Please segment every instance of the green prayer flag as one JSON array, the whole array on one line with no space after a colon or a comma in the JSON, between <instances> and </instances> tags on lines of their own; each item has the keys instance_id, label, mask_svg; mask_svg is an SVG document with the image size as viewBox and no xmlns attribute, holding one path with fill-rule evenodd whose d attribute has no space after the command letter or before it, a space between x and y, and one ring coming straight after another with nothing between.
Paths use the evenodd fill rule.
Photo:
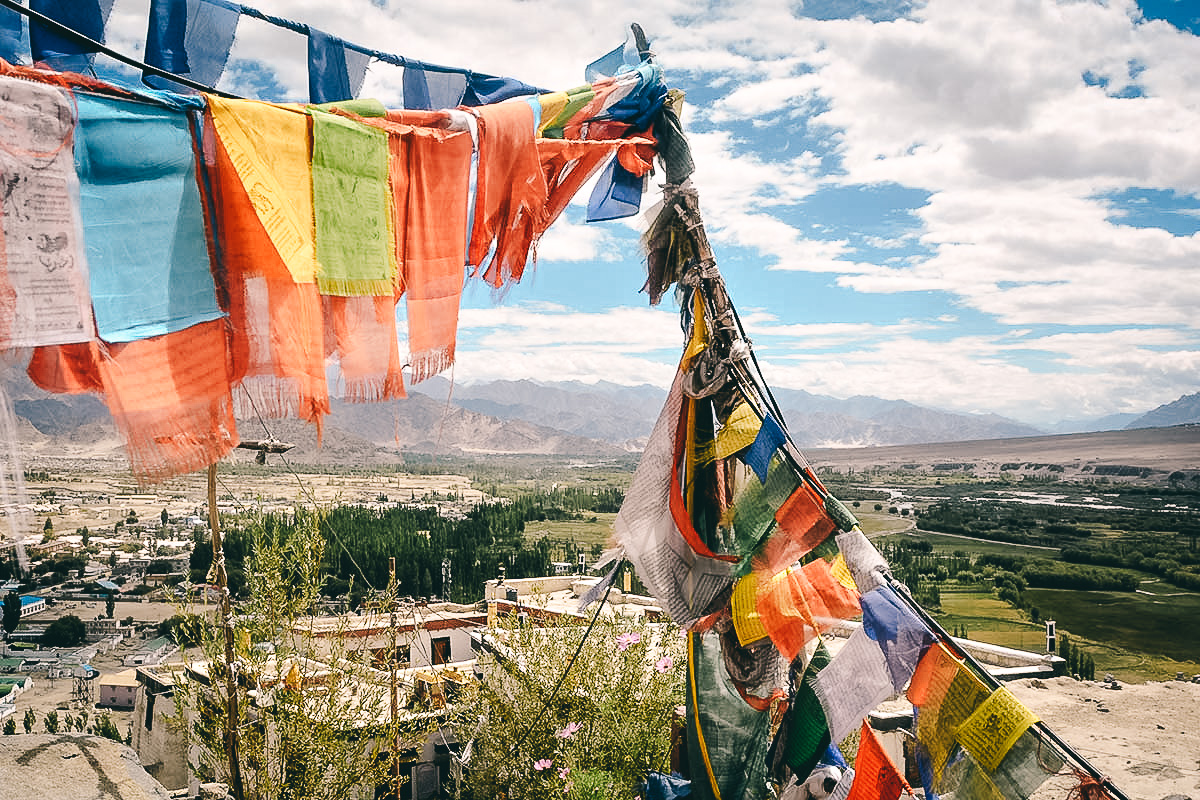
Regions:
<instances>
[{"instance_id":1,"label":"green prayer flag","mask_svg":"<svg viewBox=\"0 0 1200 800\"><path fill-rule=\"evenodd\" d=\"M312 178L315 225L318 287L323 294L341 296L387 296L394 291L392 250L394 246L389 230L388 186L388 147L385 133L345 118L313 110L313 139Z\"/></svg>"}]
</instances>

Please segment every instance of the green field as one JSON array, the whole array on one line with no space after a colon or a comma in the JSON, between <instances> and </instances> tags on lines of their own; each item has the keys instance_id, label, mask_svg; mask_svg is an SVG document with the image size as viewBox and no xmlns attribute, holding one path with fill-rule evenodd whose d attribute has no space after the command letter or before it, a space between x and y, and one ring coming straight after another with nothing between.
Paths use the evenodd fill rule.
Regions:
<instances>
[{"instance_id":1,"label":"green field","mask_svg":"<svg viewBox=\"0 0 1200 800\"><path fill-rule=\"evenodd\" d=\"M1026 603L1037 608L1042 619L1055 619L1059 630L1094 657L1098 676L1107 672L1125 681L1162 680L1172 678L1178 670L1190 675L1200 672L1200 630L1191 623L1200 613L1200 593L1183 591L1146 573L1134 573L1143 579L1139 593L1030 588L1024 591ZM966 626L971 639L1034 651L1045 649L1044 628L1029 621L1028 615L999 600L989 591L942 587L942 612L936 616L943 627L952 632L956 626ZM902 536L932 543L935 553L1018 554L1055 558L1058 550L922 532ZM898 540L901 536L893 536L880 541Z\"/></svg>"},{"instance_id":2,"label":"green field","mask_svg":"<svg viewBox=\"0 0 1200 800\"><path fill-rule=\"evenodd\" d=\"M616 517L616 513L587 512L588 520L580 521L572 520L527 522L525 532L526 541L534 541L546 537L574 541L582 545L607 547L613 530L613 523ZM593 516L597 521L589 521Z\"/></svg>"},{"instance_id":3,"label":"green field","mask_svg":"<svg viewBox=\"0 0 1200 800\"><path fill-rule=\"evenodd\" d=\"M1059 625L1077 635L1101 645L1150 654L1188 663L1200 662L1200 631L1193 622L1200 614L1200 594L1182 593L1172 596L1119 592L1079 591L1031 588L1026 590L1027 599L1038 607L1043 617L1056 619Z\"/></svg>"}]
</instances>

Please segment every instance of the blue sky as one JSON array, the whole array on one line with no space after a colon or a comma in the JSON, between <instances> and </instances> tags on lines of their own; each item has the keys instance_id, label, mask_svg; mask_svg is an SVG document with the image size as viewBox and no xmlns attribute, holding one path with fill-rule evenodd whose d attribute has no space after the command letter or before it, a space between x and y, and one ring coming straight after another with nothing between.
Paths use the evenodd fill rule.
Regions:
<instances>
[{"instance_id":1,"label":"blue sky","mask_svg":"<svg viewBox=\"0 0 1200 800\"><path fill-rule=\"evenodd\" d=\"M962 412L994 412L1036 424L1146 410L1200 389L1200 28L1200 10L1189 0L929 2L740 0L736 2L523 0L261 0L251 5L377 49L564 89L579 83L586 63L617 45L634 20L645 28L670 84L688 93L684 120L697 160L696 186L719 263L771 384L842 397L864 393ZM643 218L587 226L574 205L542 241L537 269L499 299L482 285L467 289L454 380L465 382L507 378L668 384L682 341L672 301L652 310L638 290L645 278L638 244ZM300 99L306 88L303 38L244 20L223 88ZM148 0L115 0L108 41L119 49L140 54ZM368 72L363 94L395 102L400 70L377 63Z\"/></svg>"}]
</instances>

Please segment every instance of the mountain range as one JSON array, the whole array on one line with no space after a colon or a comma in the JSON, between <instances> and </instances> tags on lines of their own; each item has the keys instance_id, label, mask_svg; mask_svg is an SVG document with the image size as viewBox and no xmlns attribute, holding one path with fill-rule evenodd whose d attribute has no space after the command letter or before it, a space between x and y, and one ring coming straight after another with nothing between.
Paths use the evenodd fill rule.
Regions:
<instances>
[{"instance_id":1,"label":"mountain range","mask_svg":"<svg viewBox=\"0 0 1200 800\"><path fill-rule=\"evenodd\" d=\"M504 381L476 384L453 384L437 376L410 388L408 399L386 403L350 404L334 400L320 444L311 425L289 420L266 420L269 435L297 443L298 461L321 460L333 463L376 463L395 459L400 453L527 454L616 457L640 451L659 413L666 393L653 385L627 386L611 383ZM960 414L866 395L840 399L797 390L777 389L774 395L792 439L803 449L882 446L1035 436L1040 434L1167 426L1200 421L1200 393L1188 395L1140 416L1124 415L1066 423L1048 431L993 414ZM35 387L21 371L11 370L3 383L16 413L21 440L53 451L54 443L118 445L107 409L95 395L50 395ZM265 438L263 423L248 420L240 425L242 438Z\"/></svg>"}]
</instances>

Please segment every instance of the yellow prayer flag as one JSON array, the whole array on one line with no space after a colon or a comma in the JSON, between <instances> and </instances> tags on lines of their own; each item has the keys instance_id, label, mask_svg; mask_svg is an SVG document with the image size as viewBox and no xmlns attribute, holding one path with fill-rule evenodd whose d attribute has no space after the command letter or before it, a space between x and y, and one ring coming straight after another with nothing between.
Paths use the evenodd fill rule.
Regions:
<instances>
[{"instance_id":1,"label":"yellow prayer flag","mask_svg":"<svg viewBox=\"0 0 1200 800\"><path fill-rule=\"evenodd\" d=\"M734 627L740 644L744 646L761 639L768 635L757 609L757 589L758 581L754 573L740 578L734 586L731 602L731 609Z\"/></svg>"},{"instance_id":2,"label":"yellow prayer flag","mask_svg":"<svg viewBox=\"0 0 1200 800\"><path fill-rule=\"evenodd\" d=\"M256 101L225 99L212 94L206 96L215 129L241 180L258 217L293 279L298 283L314 283L317 269L308 122L307 116L287 107Z\"/></svg>"},{"instance_id":3,"label":"yellow prayer flag","mask_svg":"<svg viewBox=\"0 0 1200 800\"><path fill-rule=\"evenodd\" d=\"M994 772L999 766L1005 755L1024 731L1039 719L1028 709L1006 688L1002 687L993 692L958 728L956 735L958 741L980 765L990 772Z\"/></svg>"},{"instance_id":4,"label":"yellow prayer flag","mask_svg":"<svg viewBox=\"0 0 1200 800\"><path fill-rule=\"evenodd\" d=\"M858 592L858 589L854 581L843 555L839 552L831 564L831 573L835 580L848 589Z\"/></svg>"},{"instance_id":5,"label":"yellow prayer flag","mask_svg":"<svg viewBox=\"0 0 1200 800\"><path fill-rule=\"evenodd\" d=\"M762 421L747 402L742 402L731 412L724 425L715 437L715 458L724 459L751 445L755 439L762 425Z\"/></svg>"}]
</instances>

